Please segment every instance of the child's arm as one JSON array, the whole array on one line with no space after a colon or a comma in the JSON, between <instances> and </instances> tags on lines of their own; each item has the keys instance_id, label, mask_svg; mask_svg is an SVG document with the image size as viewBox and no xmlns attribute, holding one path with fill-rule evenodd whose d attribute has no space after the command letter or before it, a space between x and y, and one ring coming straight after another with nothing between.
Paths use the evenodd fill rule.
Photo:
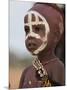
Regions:
<instances>
[{"instance_id":1,"label":"child's arm","mask_svg":"<svg viewBox=\"0 0 67 90\"><path fill-rule=\"evenodd\" d=\"M22 88L23 86L24 81L27 70L26 68L22 73L20 80L19 88Z\"/></svg>"}]
</instances>

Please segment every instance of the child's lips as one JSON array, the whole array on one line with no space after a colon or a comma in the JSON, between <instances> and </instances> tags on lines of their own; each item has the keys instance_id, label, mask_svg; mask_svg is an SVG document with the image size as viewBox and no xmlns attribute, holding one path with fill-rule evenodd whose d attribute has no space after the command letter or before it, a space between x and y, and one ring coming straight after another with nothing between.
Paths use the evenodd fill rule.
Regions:
<instances>
[{"instance_id":1,"label":"child's lips","mask_svg":"<svg viewBox=\"0 0 67 90\"><path fill-rule=\"evenodd\" d=\"M28 49L32 51L36 49L36 44L34 43L29 43L28 45Z\"/></svg>"}]
</instances>

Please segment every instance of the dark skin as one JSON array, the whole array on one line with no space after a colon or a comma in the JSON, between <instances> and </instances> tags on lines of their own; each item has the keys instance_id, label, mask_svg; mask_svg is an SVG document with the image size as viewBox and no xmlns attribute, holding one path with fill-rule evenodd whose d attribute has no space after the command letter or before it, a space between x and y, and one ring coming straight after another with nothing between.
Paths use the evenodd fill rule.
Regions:
<instances>
[{"instance_id":1,"label":"dark skin","mask_svg":"<svg viewBox=\"0 0 67 90\"><path fill-rule=\"evenodd\" d=\"M39 53L38 52L38 56L37 54L39 60L40 60L44 67L46 69L49 76L52 82L54 82L53 85L53 86L64 85L64 67L63 63L59 60L60 59L56 57L54 53L54 50L55 46L52 42L53 41L53 42L57 40L53 40L57 38L55 38L55 35L52 35L50 32L48 35L48 42L48 43L45 49ZM42 84L42 83L38 78L36 75L36 71L34 67L32 66L30 66L30 67L26 69L23 73L21 77L19 88L28 88L39 87L43 87ZM41 40L39 40L31 37L29 38L24 42L26 42L26 46L29 51L32 52L40 46L42 44ZM46 36L45 35L45 27L42 25L34 25L34 28L32 25L33 32L37 33L38 34L42 37ZM28 26L25 26L25 30L26 34L26 36L29 32L30 31ZM25 21L23 22L27 23L28 19L27 15L26 17L25 15ZM35 20L35 17L32 17L32 20ZM52 43L53 46L49 47ZM51 39L51 43L49 43L49 42ZM33 51L32 50L33 46L34 47ZM32 47L30 50L29 47ZM28 82L31 81L31 84ZM30 44L27 43L30 42Z\"/></svg>"},{"instance_id":2,"label":"dark skin","mask_svg":"<svg viewBox=\"0 0 67 90\"><path fill-rule=\"evenodd\" d=\"M31 52L37 49L42 43L42 41L37 39L34 37L28 37L28 39L24 42L26 42L26 46L29 51ZM45 29L44 31L45 27L45 26L41 24L42 25L37 24L39 25L32 25L33 32L39 35L40 35L40 36L42 39L45 35ZM29 26L25 26L24 28L25 28L26 37L30 32ZM31 48L32 48L32 49L31 50ZM32 54L33 54L33 53L32 52Z\"/></svg>"},{"instance_id":3,"label":"dark skin","mask_svg":"<svg viewBox=\"0 0 67 90\"><path fill-rule=\"evenodd\" d=\"M40 60L43 64L43 60L44 62L48 60L47 59L49 60L56 57L53 51L54 51L54 48L51 48L51 51L50 49L48 53L47 51L47 48L45 49L41 52L38 54L39 61ZM34 25L32 26L33 32L36 32L34 33L38 34L43 38L45 35L45 26L42 24L38 25ZM25 28L26 37L30 31L29 26L25 26L24 28ZM25 21L23 22L27 23L28 19L26 15L25 17ZM33 41L33 38L30 37L30 40ZM36 18L32 17L33 20ZM41 43L36 43L39 45ZM46 54L45 56L45 52L47 52L47 53ZM36 42L35 39L34 42ZM27 40L26 42L28 42ZM50 38L50 37L49 36L49 38ZM28 46L27 47L28 49ZM31 52L31 51L30 50L30 52ZM48 56L50 57L47 57Z\"/></svg>"}]
</instances>

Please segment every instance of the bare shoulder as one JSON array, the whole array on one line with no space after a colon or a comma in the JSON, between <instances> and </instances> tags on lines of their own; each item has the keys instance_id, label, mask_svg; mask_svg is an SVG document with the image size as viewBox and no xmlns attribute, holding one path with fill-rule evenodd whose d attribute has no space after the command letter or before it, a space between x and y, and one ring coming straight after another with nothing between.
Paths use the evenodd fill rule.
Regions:
<instances>
[{"instance_id":1,"label":"bare shoulder","mask_svg":"<svg viewBox=\"0 0 67 90\"><path fill-rule=\"evenodd\" d=\"M64 64L58 57L55 61L54 67L55 65L57 69L58 68L59 69L60 68L64 68Z\"/></svg>"},{"instance_id":2,"label":"bare shoulder","mask_svg":"<svg viewBox=\"0 0 67 90\"><path fill-rule=\"evenodd\" d=\"M22 72L22 75L21 74L20 83L19 83L19 88L22 88L24 84L24 82L26 82L28 79L33 71L32 70L33 70L33 66L32 65L24 69L24 71ZM26 79L27 79L27 80ZM25 81L26 80L26 81Z\"/></svg>"},{"instance_id":3,"label":"bare shoulder","mask_svg":"<svg viewBox=\"0 0 67 90\"><path fill-rule=\"evenodd\" d=\"M65 71L64 63L60 60L58 58L56 59L55 59L54 63L53 61L51 65L52 71L53 72L59 74L60 74Z\"/></svg>"},{"instance_id":4,"label":"bare shoulder","mask_svg":"<svg viewBox=\"0 0 67 90\"><path fill-rule=\"evenodd\" d=\"M62 61L58 59L56 59L52 66L53 66L52 71L52 79L57 82L58 82L62 85L66 84L65 83L65 72L64 65Z\"/></svg>"},{"instance_id":5,"label":"bare shoulder","mask_svg":"<svg viewBox=\"0 0 67 90\"><path fill-rule=\"evenodd\" d=\"M33 65L29 65L31 66L26 67L23 72L23 73L28 74L33 73L34 72L34 68Z\"/></svg>"},{"instance_id":6,"label":"bare shoulder","mask_svg":"<svg viewBox=\"0 0 67 90\"><path fill-rule=\"evenodd\" d=\"M58 59L60 58L56 58L51 62L48 64L54 69L57 68L55 69L59 68L57 69L64 68L64 63L60 60ZM54 67L55 68L53 68L53 67Z\"/></svg>"}]
</instances>

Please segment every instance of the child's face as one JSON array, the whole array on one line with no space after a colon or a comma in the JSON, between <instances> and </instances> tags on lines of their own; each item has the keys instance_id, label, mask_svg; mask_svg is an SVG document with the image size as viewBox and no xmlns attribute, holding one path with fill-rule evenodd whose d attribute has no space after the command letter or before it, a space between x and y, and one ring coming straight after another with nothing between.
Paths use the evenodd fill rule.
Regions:
<instances>
[{"instance_id":1,"label":"child's face","mask_svg":"<svg viewBox=\"0 0 67 90\"><path fill-rule=\"evenodd\" d=\"M24 18L24 24L26 25L24 27L25 28L26 38L25 42L27 48L32 54L38 54L39 53L39 51L41 51L42 48L43 48L43 46L45 46L44 48L46 47L47 44L47 34L46 34L46 27L45 27L44 21L40 17L33 14L28 15L28 14L25 16L25 18ZM43 43L44 45L42 45ZM40 50L38 51L38 50Z\"/></svg>"}]
</instances>

